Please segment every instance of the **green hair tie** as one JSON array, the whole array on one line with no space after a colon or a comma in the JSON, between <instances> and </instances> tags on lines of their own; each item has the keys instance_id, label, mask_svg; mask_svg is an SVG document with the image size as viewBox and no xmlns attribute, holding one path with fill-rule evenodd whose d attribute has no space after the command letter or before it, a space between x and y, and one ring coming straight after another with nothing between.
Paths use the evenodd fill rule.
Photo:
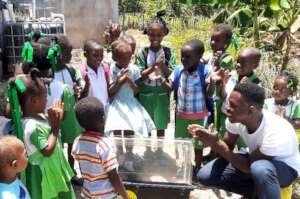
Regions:
<instances>
[{"instance_id":1,"label":"green hair tie","mask_svg":"<svg viewBox=\"0 0 300 199\"><path fill-rule=\"evenodd\" d=\"M28 33L28 35L27 35L30 40L32 40L34 35L34 31L30 31L32 32ZM44 37L47 35L44 33L40 32L40 37Z\"/></svg>"},{"instance_id":2,"label":"green hair tie","mask_svg":"<svg viewBox=\"0 0 300 199\"><path fill-rule=\"evenodd\" d=\"M57 57L61 57L62 55L62 50L59 44L55 43L54 43L48 51L48 53L47 58L49 59L52 69L52 70L53 77L56 70L57 61L56 59Z\"/></svg>"},{"instance_id":3,"label":"green hair tie","mask_svg":"<svg viewBox=\"0 0 300 199\"><path fill-rule=\"evenodd\" d=\"M33 60L33 49L30 43L31 42L25 42L23 46L21 54L22 58L22 61L25 62L32 62Z\"/></svg>"},{"instance_id":4,"label":"green hair tie","mask_svg":"<svg viewBox=\"0 0 300 199\"><path fill-rule=\"evenodd\" d=\"M238 40L235 34L234 33L230 39L231 44L233 45L235 50L238 51L240 48Z\"/></svg>"},{"instance_id":5,"label":"green hair tie","mask_svg":"<svg viewBox=\"0 0 300 199\"><path fill-rule=\"evenodd\" d=\"M16 79L12 84L8 84L6 88L6 92L8 97L13 121L16 134L16 135L19 139L23 141L23 130L21 120L21 108L19 103L18 92L22 93L26 92L26 87L21 79L17 78Z\"/></svg>"}]
</instances>

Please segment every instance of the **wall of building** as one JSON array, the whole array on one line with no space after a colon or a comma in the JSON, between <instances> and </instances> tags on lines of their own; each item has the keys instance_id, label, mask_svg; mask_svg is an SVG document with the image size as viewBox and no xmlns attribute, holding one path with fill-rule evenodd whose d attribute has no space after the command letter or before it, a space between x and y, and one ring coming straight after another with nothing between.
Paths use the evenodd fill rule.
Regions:
<instances>
[{"instance_id":1,"label":"wall of building","mask_svg":"<svg viewBox=\"0 0 300 199\"><path fill-rule=\"evenodd\" d=\"M106 25L107 25L109 21L116 22L118 21L118 0L63 0L62 11L65 16L66 32L72 43L75 48L82 47L82 43L87 39L92 38L102 41L102 34Z\"/></svg>"}]
</instances>

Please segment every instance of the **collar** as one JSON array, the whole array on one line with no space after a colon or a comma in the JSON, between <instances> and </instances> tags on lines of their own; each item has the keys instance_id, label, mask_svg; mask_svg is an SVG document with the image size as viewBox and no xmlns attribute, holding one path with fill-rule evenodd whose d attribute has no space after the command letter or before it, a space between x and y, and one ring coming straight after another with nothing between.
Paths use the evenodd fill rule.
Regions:
<instances>
[{"instance_id":1,"label":"collar","mask_svg":"<svg viewBox=\"0 0 300 199\"><path fill-rule=\"evenodd\" d=\"M97 137L97 138L101 137L101 134L99 132L93 131L85 131L83 134L83 135L93 137Z\"/></svg>"}]
</instances>

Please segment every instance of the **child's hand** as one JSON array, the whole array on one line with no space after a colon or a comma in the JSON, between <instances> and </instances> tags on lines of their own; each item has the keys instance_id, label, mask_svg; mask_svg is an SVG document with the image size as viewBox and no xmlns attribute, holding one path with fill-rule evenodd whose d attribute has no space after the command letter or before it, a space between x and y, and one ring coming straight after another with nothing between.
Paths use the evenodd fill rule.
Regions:
<instances>
[{"instance_id":1,"label":"child's hand","mask_svg":"<svg viewBox=\"0 0 300 199\"><path fill-rule=\"evenodd\" d=\"M222 84L225 85L226 85L229 79L230 75L230 71L229 70L225 70L223 74L222 80Z\"/></svg>"},{"instance_id":2,"label":"child's hand","mask_svg":"<svg viewBox=\"0 0 300 199\"><path fill-rule=\"evenodd\" d=\"M81 94L82 89L78 84L74 82L73 85L74 94L76 99L79 99Z\"/></svg>"},{"instance_id":3,"label":"child's hand","mask_svg":"<svg viewBox=\"0 0 300 199\"><path fill-rule=\"evenodd\" d=\"M219 68L221 55L224 53L222 51L218 51L214 53L213 56L213 63L214 67L215 67Z\"/></svg>"},{"instance_id":4,"label":"child's hand","mask_svg":"<svg viewBox=\"0 0 300 199\"><path fill-rule=\"evenodd\" d=\"M121 70L117 75L117 82L121 84L125 82L125 80L126 82L128 77L129 71L128 69L121 69Z\"/></svg>"},{"instance_id":5,"label":"child's hand","mask_svg":"<svg viewBox=\"0 0 300 199\"><path fill-rule=\"evenodd\" d=\"M157 57L155 65L156 66L160 68L162 68L164 66L165 60L165 55L163 52Z\"/></svg>"},{"instance_id":6,"label":"child's hand","mask_svg":"<svg viewBox=\"0 0 300 199\"><path fill-rule=\"evenodd\" d=\"M90 80L87 74L84 78L85 84L85 86L89 88L90 86Z\"/></svg>"},{"instance_id":7,"label":"child's hand","mask_svg":"<svg viewBox=\"0 0 300 199\"><path fill-rule=\"evenodd\" d=\"M222 80L222 79L224 75L225 70L224 69L215 67L212 73L211 74L211 79L214 83L215 82Z\"/></svg>"},{"instance_id":8,"label":"child's hand","mask_svg":"<svg viewBox=\"0 0 300 199\"><path fill-rule=\"evenodd\" d=\"M248 77L244 76L240 81L240 83L247 83L251 82Z\"/></svg>"},{"instance_id":9,"label":"child's hand","mask_svg":"<svg viewBox=\"0 0 300 199\"><path fill-rule=\"evenodd\" d=\"M48 114L48 121L52 129L53 134L54 133L58 133L59 129L60 122L63 118L64 112L64 104L60 101L55 101L51 107L47 110Z\"/></svg>"}]
</instances>

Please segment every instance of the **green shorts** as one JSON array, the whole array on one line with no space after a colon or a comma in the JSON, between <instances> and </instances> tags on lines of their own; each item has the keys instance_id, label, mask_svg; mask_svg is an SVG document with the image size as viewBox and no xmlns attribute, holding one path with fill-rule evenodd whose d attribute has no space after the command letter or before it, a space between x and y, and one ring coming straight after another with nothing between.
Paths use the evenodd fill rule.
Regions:
<instances>
[{"instance_id":1,"label":"green shorts","mask_svg":"<svg viewBox=\"0 0 300 199\"><path fill-rule=\"evenodd\" d=\"M152 119L155 125L158 130L165 129L166 129L170 119L169 102L170 102L169 98L169 94L167 90L165 88L161 87L152 87L144 85L140 85L140 93L138 94L140 103L143 105Z\"/></svg>"},{"instance_id":2,"label":"green shorts","mask_svg":"<svg viewBox=\"0 0 300 199\"><path fill-rule=\"evenodd\" d=\"M202 125L203 127L204 121L203 119L195 120L189 120L185 119L178 115L176 115L175 122L175 138L181 138L185 139L187 138L192 140L194 147L194 148L199 149L203 149L204 147L203 143L201 141L197 140L195 140L189 132L188 133L187 127L192 124L195 124Z\"/></svg>"}]
</instances>

